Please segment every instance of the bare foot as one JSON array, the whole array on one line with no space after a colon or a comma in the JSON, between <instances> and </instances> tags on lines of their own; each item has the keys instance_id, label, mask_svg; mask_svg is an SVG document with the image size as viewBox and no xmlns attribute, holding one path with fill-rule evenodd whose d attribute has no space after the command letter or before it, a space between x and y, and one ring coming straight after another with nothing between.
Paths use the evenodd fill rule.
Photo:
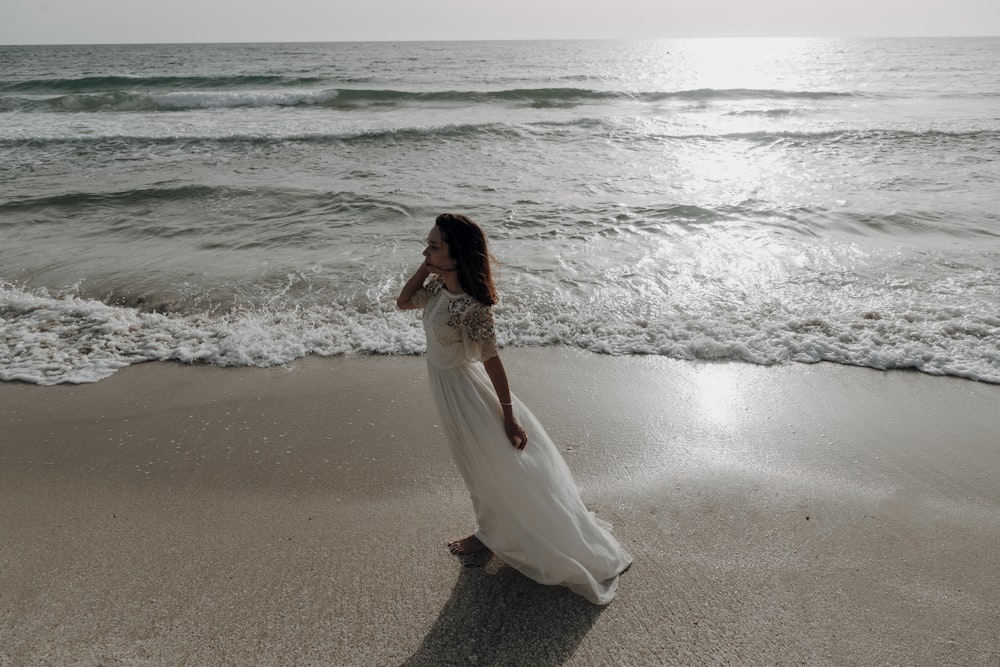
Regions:
<instances>
[{"instance_id":1,"label":"bare foot","mask_svg":"<svg viewBox=\"0 0 1000 667\"><path fill-rule=\"evenodd\" d=\"M489 550L474 534L467 537L453 542L448 545L451 553L457 555L469 555L483 552Z\"/></svg>"}]
</instances>

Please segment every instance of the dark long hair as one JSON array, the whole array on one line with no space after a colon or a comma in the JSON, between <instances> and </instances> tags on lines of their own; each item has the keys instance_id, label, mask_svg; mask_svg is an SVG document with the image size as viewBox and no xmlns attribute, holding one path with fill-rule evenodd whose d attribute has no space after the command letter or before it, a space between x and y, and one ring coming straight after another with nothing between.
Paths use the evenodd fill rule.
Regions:
<instances>
[{"instance_id":1,"label":"dark long hair","mask_svg":"<svg viewBox=\"0 0 1000 667\"><path fill-rule=\"evenodd\" d=\"M435 223L439 229L443 239L448 245L450 257L456 262L459 281L463 290L482 304L491 306L497 303L498 296L492 280L491 269L492 258L488 249L486 236L478 225L465 215L448 213L437 216Z\"/></svg>"}]
</instances>

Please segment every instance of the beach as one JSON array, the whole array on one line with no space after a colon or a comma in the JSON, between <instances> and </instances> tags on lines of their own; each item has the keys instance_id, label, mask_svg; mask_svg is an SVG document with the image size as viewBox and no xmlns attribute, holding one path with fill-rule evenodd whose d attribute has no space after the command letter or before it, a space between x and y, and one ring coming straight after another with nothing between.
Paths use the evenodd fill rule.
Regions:
<instances>
[{"instance_id":1,"label":"beach","mask_svg":"<svg viewBox=\"0 0 1000 667\"><path fill-rule=\"evenodd\" d=\"M589 507L614 524L616 535L635 557L612 604L599 608L562 588L540 586L487 556L455 558L444 545L473 529L469 499L437 430L421 356L306 357L282 368L235 368L155 362L131 366L96 384L48 386L0 383L0 573L0 664L4 665L758 665L1000 665L1000 461L1000 386L947 377L828 364L762 366L637 356L614 357L557 346L503 350L514 391L539 417L564 454Z\"/></svg>"}]
</instances>

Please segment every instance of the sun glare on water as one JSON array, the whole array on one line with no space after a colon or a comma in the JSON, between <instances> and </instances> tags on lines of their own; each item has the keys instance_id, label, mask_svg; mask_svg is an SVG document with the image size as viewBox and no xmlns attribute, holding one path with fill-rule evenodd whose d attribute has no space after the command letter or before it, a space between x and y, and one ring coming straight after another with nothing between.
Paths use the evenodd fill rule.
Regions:
<instances>
[{"instance_id":1,"label":"sun glare on water","mask_svg":"<svg viewBox=\"0 0 1000 667\"><path fill-rule=\"evenodd\" d=\"M781 89L798 81L800 67L823 42L815 40L801 39L721 38L683 40L672 44L671 57L678 59L678 63L688 75L693 89L738 90L770 90Z\"/></svg>"}]
</instances>

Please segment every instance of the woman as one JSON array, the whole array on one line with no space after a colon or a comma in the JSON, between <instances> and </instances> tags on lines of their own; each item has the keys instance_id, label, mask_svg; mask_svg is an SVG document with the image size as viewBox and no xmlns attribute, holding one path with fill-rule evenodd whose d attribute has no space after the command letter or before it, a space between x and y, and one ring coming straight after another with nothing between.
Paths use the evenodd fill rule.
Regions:
<instances>
[{"instance_id":1,"label":"woman","mask_svg":"<svg viewBox=\"0 0 1000 667\"><path fill-rule=\"evenodd\" d=\"M478 526L474 534L449 544L450 552L461 555L488 550L538 583L564 585L596 604L608 604L615 595L619 575L633 560L609 532L610 525L586 510L565 461L533 414L510 392L507 376L498 354L491 307L497 302L485 235L473 221L462 215L442 214L429 234L422 264L404 286L396 302L400 309L422 308L431 391L452 455L470 491Z\"/></svg>"}]
</instances>

